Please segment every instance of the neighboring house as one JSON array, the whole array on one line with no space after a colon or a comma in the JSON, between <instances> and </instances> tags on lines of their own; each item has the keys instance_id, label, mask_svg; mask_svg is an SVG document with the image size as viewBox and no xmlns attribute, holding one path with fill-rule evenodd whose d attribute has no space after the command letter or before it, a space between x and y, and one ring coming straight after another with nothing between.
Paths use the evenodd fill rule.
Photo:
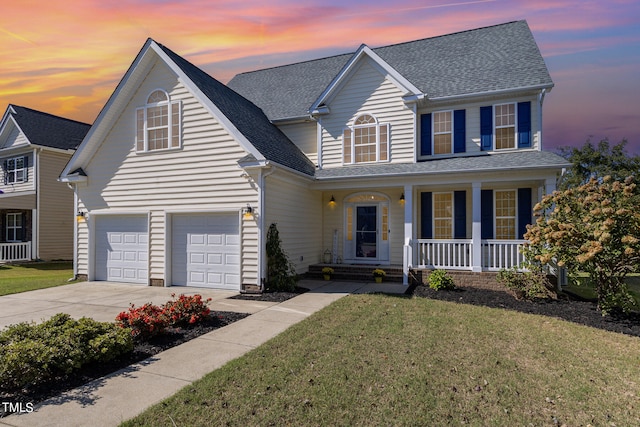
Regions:
<instances>
[{"instance_id":1,"label":"neighboring house","mask_svg":"<svg viewBox=\"0 0 640 427\"><path fill-rule=\"evenodd\" d=\"M15 105L9 105L0 123L0 165L2 169L2 180L0 184L0 262L21 261L35 259L51 260L58 259L72 260L73 256L74 233L73 193L65 183L58 182L58 176L89 129L90 125L82 123Z\"/></svg>"},{"instance_id":2,"label":"neighboring house","mask_svg":"<svg viewBox=\"0 0 640 427\"><path fill-rule=\"evenodd\" d=\"M60 178L75 185L77 208L87 219L78 223L77 273L84 278L158 285L207 286L238 290L259 287L266 276L265 237L270 223L277 223L283 246L301 274L330 251L333 262L403 266L405 284L411 268L424 266L482 272L520 264L518 251L535 202L555 188L556 177L568 164L563 158L542 150L542 102L554 85L526 22L520 21L373 49L364 44L354 53L240 74L224 85L156 41L147 40Z\"/></svg>"}]
</instances>

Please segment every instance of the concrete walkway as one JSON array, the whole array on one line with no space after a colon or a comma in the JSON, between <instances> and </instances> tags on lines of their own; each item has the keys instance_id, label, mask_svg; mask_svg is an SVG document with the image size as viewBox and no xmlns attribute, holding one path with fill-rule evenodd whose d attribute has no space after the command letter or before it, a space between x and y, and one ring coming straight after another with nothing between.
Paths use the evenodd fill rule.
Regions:
<instances>
[{"instance_id":1,"label":"concrete walkway","mask_svg":"<svg viewBox=\"0 0 640 427\"><path fill-rule=\"evenodd\" d=\"M118 313L127 309L130 303L141 305L148 302L162 304L171 298L171 293L200 294L205 298L212 297L211 310L251 313L250 316L163 352L136 364L39 404L30 413L16 414L0 419L0 426L116 426L173 394L185 386L262 344L308 316L348 294L377 292L404 293L406 286L390 283L358 283L354 282L303 280L298 285L312 290L282 303L227 299L238 292L193 288L161 288L102 282L88 282L0 297L0 329L7 325L25 321L40 321L62 311L76 317L88 316L101 321L113 321Z\"/></svg>"}]
</instances>

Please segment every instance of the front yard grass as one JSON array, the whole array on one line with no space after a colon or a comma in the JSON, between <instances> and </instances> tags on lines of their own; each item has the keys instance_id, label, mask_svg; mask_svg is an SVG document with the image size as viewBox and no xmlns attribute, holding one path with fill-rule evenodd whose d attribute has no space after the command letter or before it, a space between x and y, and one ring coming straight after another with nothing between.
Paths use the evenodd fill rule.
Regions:
<instances>
[{"instance_id":1,"label":"front yard grass","mask_svg":"<svg viewBox=\"0 0 640 427\"><path fill-rule=\"evenodd\" d=\"M37 263L11 264L0 265L0 296L68 284L71 277L73 277L73 267L71 262L35 262Z\"/></svg>"},{"instance_id":2,"label":"front yard grass","mask_svg":"<svg viewBox=\"0 0 640 427\"><path fill-rule=\"evenodd\" d=\"M474 426L553 425L640 425L640 339L587 327L557 319L505 310L418 298L409 298L380 295L350 295L309 317L263 345L208 375L123 425L127 426L206 425L334 425L338 426L391 425L470 425Z\"/></svg>"}]
</instances>

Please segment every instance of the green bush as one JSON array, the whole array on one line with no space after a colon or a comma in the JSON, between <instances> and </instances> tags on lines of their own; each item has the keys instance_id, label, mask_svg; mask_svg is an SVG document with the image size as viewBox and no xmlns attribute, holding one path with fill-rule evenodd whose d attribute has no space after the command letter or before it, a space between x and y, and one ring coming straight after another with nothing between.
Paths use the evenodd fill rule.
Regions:
<instances>
[{"instance_id":1,"label":"green bush","mask_svg":"<svg viewBox=\"0 0 640 427\"><path fill-rule=\"evenodd\" d=\"M456 287L452 277L447 274L445 270L436 270L431 272L428 278L429 287L437 291L442 290L452 290Z\"/></svg>"},{"instance_id":2,"label":"green bush","mask_svg":"<svg viewBox=\"0 0 640 427\"><path fill-rule=\"evenodd\" d=\"M297 278L294 264L289 260L288 256L281 246L281 241L276 224L272 223L269 227L267 234L266 241L267 269L267 284L266 282L267 291L278 291L293 292L296 286Z\"/></svg>"},{"instance_id":3,"label":"green bush","mask_svg":"<svg viewBox=\"0 0 640 427\"><path fill-rule=\"evenodd\" d=\"M40 324L24 323L10 326L0 333L0 390L17 390L30 385L40 384L55 380L76 370L89 363L105 363L133 350L133 340L129 330L119 328L114 323L100 322L87 318L75 320L66 314L61 313Z\"/></svg>"},{"instance_id":4,"label":"green bush","mask_svg":"<svg viewBox=\"0 0 640 427\"><path fill-rule=\"evenodd\" d=\"M508 270L501 270L496 277L497 281L512 291L517 299L523 299L530 300L555 298L556 294L545 273L540 268L532 267L530 271L518 272L515 268Z\"/></svg>"}]
</instances>

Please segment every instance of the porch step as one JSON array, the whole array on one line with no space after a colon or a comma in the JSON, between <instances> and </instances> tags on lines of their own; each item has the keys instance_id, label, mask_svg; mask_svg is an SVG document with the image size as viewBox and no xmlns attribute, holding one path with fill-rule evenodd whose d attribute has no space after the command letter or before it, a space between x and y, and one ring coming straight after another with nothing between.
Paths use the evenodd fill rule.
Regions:
<instances>
[{"instance_id":1,"label":"porch step","mask_svg":"<svg viewBox=\"0 0 640 427\"><path fill-rule=\"evenodd\" d=\"M402 282L403 276L403 272L401 266L369 265L333 264L315 264L309 266L308 276L315 278L323 278L322 268L326 267L330 267L334 269L332 280L374 281L372 271L377 268L384 270L386 274L384 281L389 282Z\"/></svg>"}]
</instances>

